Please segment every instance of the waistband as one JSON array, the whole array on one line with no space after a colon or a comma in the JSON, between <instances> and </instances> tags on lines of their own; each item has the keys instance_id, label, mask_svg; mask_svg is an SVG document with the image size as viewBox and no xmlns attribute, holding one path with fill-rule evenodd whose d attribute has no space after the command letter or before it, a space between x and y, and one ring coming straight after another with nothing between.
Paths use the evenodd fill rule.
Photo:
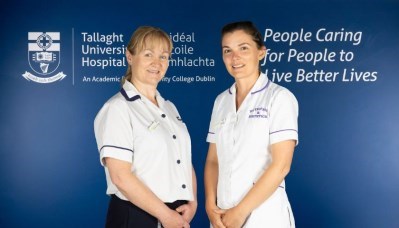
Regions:
<instances>
[{"instance_id":1,"label":"waistband","mask_svg":"<svg viewBox=\"0 0 399 228\"><path fill-rule=\"evenodd\" d=\"M175 201L170 203L166 203L164 204L170 208L170 209L174 210L180 206L188 203L188 201L186 200L177 200ZM117 195L113 194L110 196L114 199L122 201L126 203L127 204L131 204L133 206L137 206L135 205L129 201L122 199L120 199Z\"/></svg>"}]
</instances>

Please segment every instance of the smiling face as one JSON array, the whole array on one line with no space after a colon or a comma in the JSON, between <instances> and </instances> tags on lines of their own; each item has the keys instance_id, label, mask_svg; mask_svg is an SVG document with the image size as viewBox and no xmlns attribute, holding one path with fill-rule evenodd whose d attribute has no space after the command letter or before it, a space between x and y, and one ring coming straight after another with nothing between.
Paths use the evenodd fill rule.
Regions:
<instances>
[{"instance_id":1,"label":"smiling face","mask_svg":"<svg viewBox=\"0 0 399 228\"><path fill-rule=\"evenodd\" d=\"M252 37L242 30L235 30L235 31L224 34L222 38L222 42L223 60L227 70L236 80L245 78L249 77L253 77L257 78L260 74L259 67L259 62L265 55L267 49L263 46L258 48L257 44L253 41Z\"/></svg>"},{"instance_id":2,"label":"smiling face","mask_svg":"<svg viewBox=\"0 0 399 228\"><path fill-rule=\"evenodd\" d=\"M166 72L169 65L168 62L170 54L169 45L164 41L160 39L153 39L149 38L146 41L142 50L138 50L137 53L133 54L128 51L127 50L126 55L129 65L131 65L131 74L132 72L131 82L136 85L141 85L153 87L156 87L161 80L164 76Z\"/></svg>"}]
</instances>

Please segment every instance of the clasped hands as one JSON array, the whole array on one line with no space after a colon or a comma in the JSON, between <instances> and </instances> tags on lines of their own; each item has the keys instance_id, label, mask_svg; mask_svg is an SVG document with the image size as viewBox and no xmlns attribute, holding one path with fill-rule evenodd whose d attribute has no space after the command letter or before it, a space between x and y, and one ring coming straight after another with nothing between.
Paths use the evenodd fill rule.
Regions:
<instances>
[{"instance_id":1,"label":"clasped hands","mask_svg":"<svg viewBox=\"0 0 399 228\"><path fill-rule=\"evenodd\" d=\"M234 207L226 210L218 208L217 206L214 207L209 209L207 212L213 227L214 228L241 228L245 223L247 219L248 215L248 214L244 212L237 207Z\"/></svg>"}]
</instances>

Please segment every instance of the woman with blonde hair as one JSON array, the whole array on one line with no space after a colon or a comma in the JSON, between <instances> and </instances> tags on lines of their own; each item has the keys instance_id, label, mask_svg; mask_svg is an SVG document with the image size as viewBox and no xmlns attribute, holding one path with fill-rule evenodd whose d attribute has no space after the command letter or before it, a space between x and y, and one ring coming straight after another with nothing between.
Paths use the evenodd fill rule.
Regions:
<instances>
[{"instance_id":1,"label":"woman with blonde hair","mask_svg":"<svg viewBox=\"0 0 399 228\"><path fill-rule=\"evenodd\" d=\"M106 102L95 118L94 126L96 139L100 156L100 161L105 170L107 183L107 194L111 196L107 214L106 227L166 227L188 227L197 209L196 190L196 179L191 160L191 141L187 128L173 103L164 99L158 91L157 86L166 73L173 45L171 39L165 32L158 28L147 26L141 26L133 33L126 51L126 57L128 65L127 73L122 81L122 87L120 91Z\"/></svg>"}]
</instances>

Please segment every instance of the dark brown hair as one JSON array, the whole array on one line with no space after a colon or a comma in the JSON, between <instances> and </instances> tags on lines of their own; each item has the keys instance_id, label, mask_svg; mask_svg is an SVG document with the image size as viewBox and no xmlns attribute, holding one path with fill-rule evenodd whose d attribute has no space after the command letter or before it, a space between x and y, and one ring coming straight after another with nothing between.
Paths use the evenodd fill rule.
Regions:
<instances>
[{"instance_id":1,"label":"dark brown hair","mask_svg":"<svg viewBox=\"0 0 399 228\"><path fill-rule=\"evenodd\" d=\"M236 22L230 23L228 24L223 27L221 32L222 38L223 40L224 35L228 33L231 33L235 31L240 30L244 31L247 34L251 36L253 40L256 44L258 49L259 49L264 46L265 46L263 42L262 36L261 34L254 24L250 21L238 21L240 22Z\"/></svg>"}]
</instances>

